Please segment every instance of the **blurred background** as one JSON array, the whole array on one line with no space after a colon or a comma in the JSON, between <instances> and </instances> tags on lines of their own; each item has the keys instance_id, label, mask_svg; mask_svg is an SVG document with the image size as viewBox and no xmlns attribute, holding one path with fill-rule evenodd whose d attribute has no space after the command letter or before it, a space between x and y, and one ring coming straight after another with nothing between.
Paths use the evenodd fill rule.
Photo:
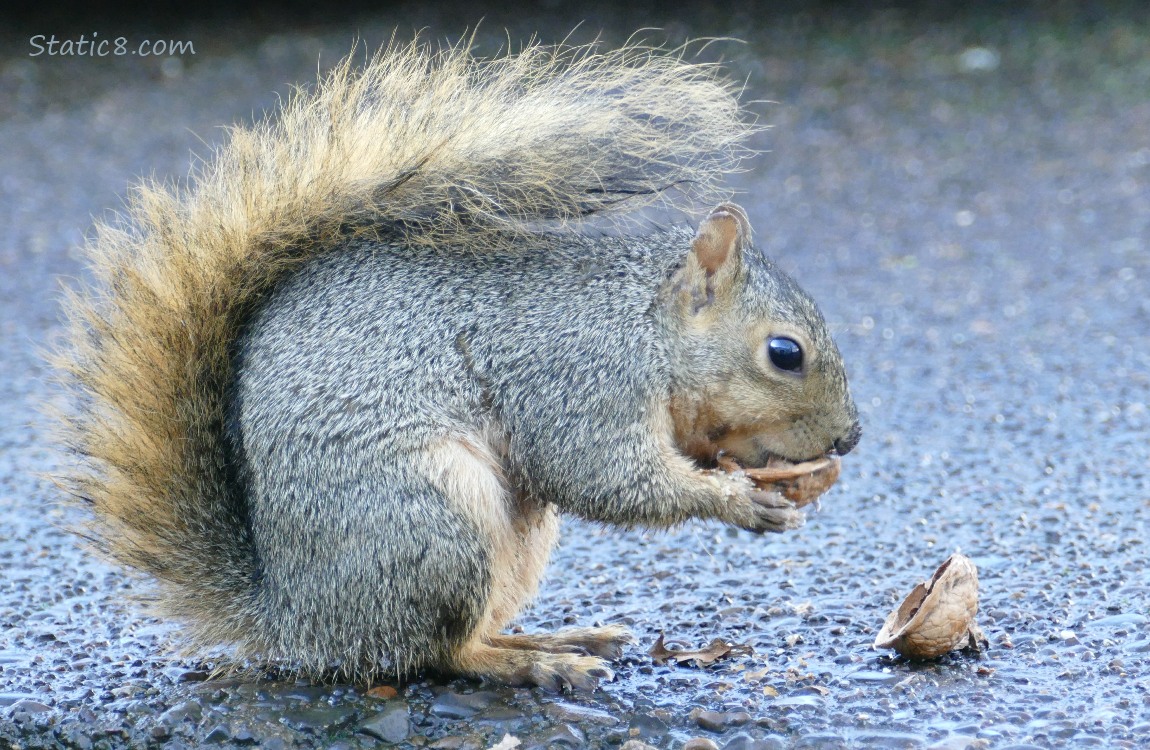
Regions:
<instances>
[{"instance_id":1,"label":"blurred background","mask_svg":"<svg viewBox=\"0 0 1150 750\"><path fill-rule=\"evenodd\" d=\"M268 747L489 747L510 733L526 747L616 747L631 739L674 749L697 739L696 748L1145 746L1150 743L1150 577L1146 569L1150 484L1150 6L1142 2L782 2L758 4L577 3L549 0L537 3L199 4L192 8L111 3L10 6L0 31L0 486L0 741L31 747L258 745ZM765 128L753 145L762 151L730 185L751 216L758 242L820 302L846 359L866 432L836 487L798 533L767 538L695 524L665 534L623 533L571 521L537 605L520 621L526 630L599 622L627 622L639 636L613 683L591 696L561 697L425 676L386 699L359 686L303 686L275 675L221 677L166 650L170 630L126 601L147 587L91 557L65 528L78 519L45 477L61 464L39 410L57 401L38 353L58 336L57 290L85 273L79 248L94 220L116 210L141 175L176 182L226 137L226 125L253 121L354 48L361 55L394 37L453 43L474 31L477 54L495 54L529 40L621 43L632 36L673 47L691 39L718 38L697 53L724 66ZM869 649L886 613L955 549L968 554L979 568L988 652L918 665ZM703 669L655 665L646 652L660 632L699 647L716 637L752 646L756 654ZM48 54L51 37L59 43L123 38L132 55Z\"/></svg>"}]
</instances>

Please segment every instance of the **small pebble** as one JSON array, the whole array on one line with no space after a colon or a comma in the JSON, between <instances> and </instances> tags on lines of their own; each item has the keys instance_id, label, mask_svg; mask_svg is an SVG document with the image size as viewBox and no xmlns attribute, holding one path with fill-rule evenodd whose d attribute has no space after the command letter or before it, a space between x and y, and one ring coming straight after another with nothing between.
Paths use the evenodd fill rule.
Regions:
<instances>
[{"instance_id":1,"label":"small pebble","mask_svg":"<svg viewBox=\"0 0 1150 750\"><path fill-rule=\"evenodd\" d=\"M613 725L619 722L618 718L605 711L572 703L556 702L547 705L544 710L545 715L552 719L559 721L578 722L586 722L604 725Z\"/></svg>"},{"instance_id":2,"label":"small pebble","mask_svg":"<svg viewBox=\"0 0 1150 750\"><path fill-rule=\"evenodd\" d=\"M397 744L406 740L411 735L411 724L408 707L404 702L394 702L388 704L386 708L363 722L358 726L357 731L374 737L388 743Z\"/></svg>"},{"instance_id":3,"label":"small pebble","mask_svg":"<svg viewBox=\"0 0 1150 750\"><path fill-rule=\"evenodd\" d=\"M719 750L719 746L711 739L699 737L688 740L683 746L683 750Z\"/></svg>"},{"instance_id":4,"label":"small pebble","mask_svg":"<svg viewBox=\"0 0 1150 750\"><path fill-rule=\"evenodd\" d=\"M498 696L493 693L481 691L469 694L461 694L449 692L440 695L431 706L431 713L437 716L450 719L463 719L471 717L490 706L498 700Z\"/></svg>"},{"instance_id":5,"label":"small pebble","mask_svg":"<svg viewBox=\"0 0 1150 750\"><path fill-rule=\"evenodd\" d=\"M631 739L623 743L619 750L658 750L658 748L636 739Z\"/></svg>"},{"instance_id":6,"label":"small pebble","mask_svg":"<svg viewBox=\"0 0 1150 750\"><path fill-rule=\"evenodd\" d=\"M750 721L752 716L745 712L719 712L696 709L689 714L689 718L695 721L699 727L710 731L721 732L732 726L740 726Z\"/></svg>"},{"instance_id":7,"label":"small pebble","mask_svg":"<svg viewBox=\"0 0 1150 750\"><path fill-rule=\"evenodd\" d=\"M389 685L382 685L369 689L366 693L369 697L385 700L390 700L396 698L399 692L393 687Z\"/></svg>"}]
</instances>

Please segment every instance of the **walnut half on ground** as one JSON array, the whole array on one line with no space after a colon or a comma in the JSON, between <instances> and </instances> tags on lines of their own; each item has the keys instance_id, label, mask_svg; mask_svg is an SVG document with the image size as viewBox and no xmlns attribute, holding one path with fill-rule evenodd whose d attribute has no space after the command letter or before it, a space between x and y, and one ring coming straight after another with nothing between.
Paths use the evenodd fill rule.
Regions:
<instances>
[{"instance_id":1,"label":"walnut half on ground","mask_svg":"<svg viewBox=\"0 0 1150 750\"><path fill-rule=\"evenodd\" d=\"M874 643L874 648L892 648L905 657L913 659L927 659L937 657L959 648L979 648L987 642L975 621L978 605L978 584L977 571L972 561L964 555L955 553L939 566L929 581L919 583L895 611L888 616Z\"/></svg>"},{"instance_id":2,"label":"walnut half on ground","mask_svg":"<svg viewBox=\"0 0 1150 750\"><path fill-rule=\"evenodd\" d=\"M827 491L840 478L841 460L835 456L827 456L810 461L795 463L778 460L760 468L743 468L733 459L727 456L720 456L717 462L720 469L732 473L741 472L760 490L777 492L799 507L808 505Z\"/></svg>"}]
</instances>

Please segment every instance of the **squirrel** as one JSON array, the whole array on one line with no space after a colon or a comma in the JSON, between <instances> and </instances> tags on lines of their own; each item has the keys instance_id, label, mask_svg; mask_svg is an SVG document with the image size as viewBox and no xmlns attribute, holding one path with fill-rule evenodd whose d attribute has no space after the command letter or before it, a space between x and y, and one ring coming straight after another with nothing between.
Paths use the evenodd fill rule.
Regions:
<instances>
[{"instance_id":1,"label":"squirrel","mask_svg":"<svg viewBox=\"0 0 1150 750\"><path fill-rule=\"evenodd\" d=\"M99 224L86 245L94 280L65 291L66 342L54 356L74 404L63 418L63 440L76 459L65 486L89 512L81 533L110 558L155 580L158 613L182 623L187 648L221 654L226 663L279 663L313 679L403 678L421 670L562 690L595 688L631 637L623 626L573 628L550 634L503 634L511 620L533 598L556 541L560 512L614 526L664 528L698 517L758 532L796 529L805 518L789 501L715 465L720 453L753 467L779 458L795 462L852 450L861 432L840 355L813 300L756 247L745 211L719 199L717 183L751 153L744 141L756 129L717 67L656 49L530 46L492 59L476 58L467 45L433 49L419 39L390 46L357 65L349 57L266 119L234 130L184 185L144 184L133 191L123 216ZM696 226L634 221L635 212L660 201L676 207L716 205ZM612 231L584 231L598 216L619 217Z\"/></svg>"}]
</instances>

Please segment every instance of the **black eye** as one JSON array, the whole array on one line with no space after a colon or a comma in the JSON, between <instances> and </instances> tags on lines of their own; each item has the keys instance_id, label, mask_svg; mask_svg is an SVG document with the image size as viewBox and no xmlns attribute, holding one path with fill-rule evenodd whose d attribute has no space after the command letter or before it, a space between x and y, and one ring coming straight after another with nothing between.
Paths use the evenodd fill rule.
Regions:
<instances>
[{"instance_id":1,"label":"black eye","mask_svg":"<svg viewBox=\"0 0 1150 750\"><path fill-rule=\"evenodd\" d=\"M767 344L770 361L779 369L790 372L801 372L803 364L803 354L800 345L792 339L779 337L770 339Z\"/></svg>"}]
</instances>

